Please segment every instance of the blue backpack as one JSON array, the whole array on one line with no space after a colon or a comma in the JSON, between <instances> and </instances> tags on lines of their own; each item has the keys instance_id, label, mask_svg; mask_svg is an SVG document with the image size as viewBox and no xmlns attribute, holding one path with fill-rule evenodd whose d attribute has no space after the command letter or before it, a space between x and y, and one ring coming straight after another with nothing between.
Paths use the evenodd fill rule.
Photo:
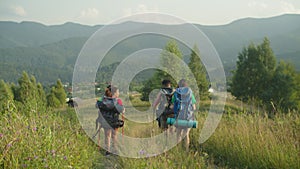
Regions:
<instances>
[{"instance_id":1,"label":"blue backpack","mask_svg":"<svg viewBox=\"0 0 300 169\"><path fill-rule=\"evenodd\" d=\"M180 87L179 89L178 87L174 93L174 110L175 118L182 120L193 120L193 111L192 96L192 92L190 88L186 87Z\"/></svg>"}]
</instances>

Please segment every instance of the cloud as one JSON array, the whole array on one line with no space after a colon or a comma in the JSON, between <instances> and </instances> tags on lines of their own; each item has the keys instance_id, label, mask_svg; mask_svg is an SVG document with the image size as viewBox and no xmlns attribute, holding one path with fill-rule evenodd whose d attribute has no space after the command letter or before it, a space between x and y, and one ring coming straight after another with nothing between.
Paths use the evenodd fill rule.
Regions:
<instances>
[{"instance_id":1,"label":"cloud","mask_svg":"<svg viewBox=\"0 0 300 169\"><path fill-rule=\"evenodd\" d=\"M79 18L91 19L96 18L99 16L99 11L95 8L86 8L88 9L84 9L80 12L80 16Z\"/></svg>"},{"instance_id":2,"label":"cloud","mask_svg":"<svg viewBox=\"0 0 300 169\"><path fill-rule=\"evenodd\" d=\"M248 7L251 8L262 10L268 8L268 5L267 4L263 2L252 1L248 3Z\"/></svg>"},{"instance_id":3,"label":"cloud","mask_svg":"<svg viewBox=\"0 0 300 169\"><path fill-rule=\"evenodd\" d=\"M147 6L143 4L142 4L138 5L138 6L136 10L137 13L145 13L150 11L152 10L148 10Z\"/></svg>"},{"instance_id":4,"label":"cloud","mask_svg":"<svg viewBox=\"0 0 300 169\"><path fill-rule=\"evenodd\" d=\"M300 14L300 9L298 9L292 4L288 2L284 1L280 1L281 11L284 13L295 13Z\"/></svg>"},{"instance_id":5,"label":"cloud","mask_svg":"<svg viewBox=\"0 0 300 169\"><path fill-rule=\"evenodd\" d=\"M129 16L134 14L149 13L157 13L159 11L157 7L153 8L149 8L145 5L143 4L139 4L135 9L129 8L123 9L123 15L125 16Z\"/></svg>"},{"instance_id":6,"label":"cloud","mask_svg":"<svg viewBox=\"0 0 300 169\"><path fill-rule=\"evenodd\" d=\"M264 15L272 16L289 13L296 13L300 14L300 9L297 9L294 4L291 3L284 0L280 0L272 2L273 3L268 3L261 1L254 1L256 0L252 1L247 4L250 9L254 12L254 15L260 15L266 16Z\"/></svg>"},{"instance_id":7,"label":"cloud","mask_svg":"<svg viewBox=\"0 0 300 169\"><path fill-rule=\"evenodd\" d=\"M139 4L134 8L127 8L123 9L123 14L121 18L117 22L117 23L121 23L130 20L130 21L141 22L150 23L169 24L173 24L171 25L177 24L181 24L186 23L185 21L176 17L171 17L170 15L166 14L160 14L159 10L157 7L153 7L149 8L149 7L143 4Z\"/></svg>"},{"instance_id":8,"label":"cloud","mask_svg":"<svg viewBox=\"0 0 300 169\"><path fill-rule=\"evenodd\" d=\"M12 7L11 7L13 11L13 13L19 16L25 16L27 14L25 10L22 6L14 6Z\"/></svg>"},{"instance_id":9,"label":"cloud","mask_svg":"<svg viewBox=\"0 0 300 169\"><path fill-rule=\"evenodd\" d=\"M93 7L88 7L90 8L85 8L80 10L78 13L78 15L73 18L72 21L77 22L84 24L93 25L98 24L102 24L110 20L110 18L105 15L98 9Z\"/></svg>"},{"instance_id":10,"label":"cloud","mask_svg":"<svg viewBox=\"0 0 300 169\"><path fill-rule=\"evenodd\" d=\"M125 16L129 16L133 14L131 13L133 13L131 8L125 8L127 9L123 9L123 15Z\"/></svg>"}]
</instances>

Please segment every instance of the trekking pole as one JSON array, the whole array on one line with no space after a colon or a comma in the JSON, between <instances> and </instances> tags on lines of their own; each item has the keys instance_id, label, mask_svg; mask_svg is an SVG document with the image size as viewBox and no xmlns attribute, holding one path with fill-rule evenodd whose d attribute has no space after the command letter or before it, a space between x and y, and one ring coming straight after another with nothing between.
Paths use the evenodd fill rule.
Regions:
<instances>
[{"instance_id":1,"label":"trekking pole","mask_svg":"<svg viewBox=\"0 0 300 169\"><path fill-rule=\"evenodd\" d=\"M97 130L95 134L93 135L92 139L94 139L98 134L98 141L97 139L99 149L99 151L101 147L100 146L100 133L101 125Z\"/></svg>"},{"instance_id":2,"label":"trekking pole","mask_svg":"<svg viewBox=\"0 0 300 169\"><path fill-rule=\"evenodd\" d=\"M154 109L153 112L152 116L153 114L152 120L153 120L151 134L151 138L154 134L154 120L155 122L154 117L155 117L156 109Z\"/></svg>"},{"instance_id":3,"label":"trekking pole","mask_svg":"<svg viewBox=\"0 0 300 169\"><path fill-rule=\"evenodd\" d=\"M98 150L100 151L101 150L100 141L100 129L102 128L99 128L98 131Z\"/></svg>"},{"instance_id":4,"label":"trekking pole","mask_svg":"<svg viewBox=\"0 0 300 169\"><path fill-rule=\"evenodd\" d=\"M99 133L99 129L98 128L96 132L93 136L92 139L94 139L97 135Z\"/></svg>"},{"instance_id":5,"label":"trekking pole","mask_svg":"<svg viewBox=\"0 0 300 169\"><path fill-rule=\"evenodd\" d=\"M124 125L122 128L122 144L124 144ZM122 119L124 123L124 110L122 113Z\"/></svg>"}]
</instances>

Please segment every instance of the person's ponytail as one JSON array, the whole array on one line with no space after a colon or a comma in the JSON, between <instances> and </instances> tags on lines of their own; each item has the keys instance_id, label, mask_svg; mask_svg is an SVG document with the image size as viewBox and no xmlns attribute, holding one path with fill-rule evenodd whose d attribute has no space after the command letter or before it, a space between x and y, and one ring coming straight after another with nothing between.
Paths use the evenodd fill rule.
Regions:
<instances>
[{"instance_id":1,"label":"person's ponytail","mask_svg":"<svg viewBox=\"0 0 300 169\"><path fill-rule=\"evenodd\" d=\"M108 85L105 91L105 96L110 97L112 97L111 86L110 84L109 87Z\"/></svg>"}]
</instances>

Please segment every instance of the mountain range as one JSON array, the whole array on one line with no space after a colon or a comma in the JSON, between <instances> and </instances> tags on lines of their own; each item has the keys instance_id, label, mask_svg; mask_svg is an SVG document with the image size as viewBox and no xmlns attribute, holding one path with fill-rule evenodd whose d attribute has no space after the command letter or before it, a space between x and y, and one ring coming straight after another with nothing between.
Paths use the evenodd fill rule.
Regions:
<instances>
[{"instance_id":1,"label":"mountain range","mask_svg":"<svg viewBox=\"0 0 300 169\"><path fill-rule=\"evenodd\" d=\"M23 22L19 23L8 21L0 21L0 79L11 82L15 82L22 72L25 71L35 76L37 80L43 83L50 83L54 82L59 78L65 82L71 82L73 69L78 55L88 38L104 25L91 26L68 22L61 25L51 25L49 26L34 22ZM268 37L271 43L271 46L278 60L284 60L293 63L298 71L300 70L300 15L296 14L286 14L284 15L268 18L248 18L240 19L226 25L211 26L195 24L194 25L204 32L214 45L219 54L226 71L229 72L234 69L238 54L245 47L251 43L261 43L264 37ZM155 35L136 36L124 42L120 42L105 58L102 66L111 68L127 56L138 49L149 48L164 48L169 38ZM159 24L152 23L126 22L121 24L109 25L121 31L128 29L134 24L143 27L155 27ZM191 51L180 43L179 46L187 62ZM185 25L158 25L164 27L184 27Z\"/></svg>"}]
</instances>

